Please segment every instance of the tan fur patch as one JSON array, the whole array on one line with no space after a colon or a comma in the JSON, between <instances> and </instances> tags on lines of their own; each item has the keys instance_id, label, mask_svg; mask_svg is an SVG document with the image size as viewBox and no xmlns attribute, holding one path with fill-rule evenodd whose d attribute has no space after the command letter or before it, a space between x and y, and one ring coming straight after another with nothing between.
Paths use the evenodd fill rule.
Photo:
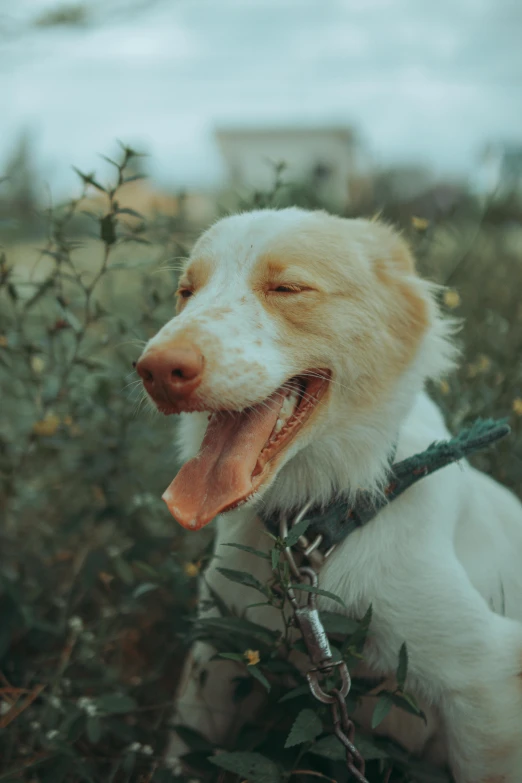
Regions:
<instances>
[{"instance_id":1,"label":"tan fur patch","mask_svg":"<svg viewBox=\"0 0 522 783\"><path fill-rule=\"evenodd\" d=\"M260 257L252 274L251 285L265 308L280 324L281 344L291 346L293 356L301 368L323 366L321 359L335 351L338 356L347 354L352 367L353 382L351 388L354 405L367 409L385 392L410 363L430 322L429 300L416 276L412 254L396 233L385 225L362 220L346 220L316 212L314 219L301 230L278 237L266 254ZM311 290L295 293L279 294L272 291L279 283L309 286Z\"/></svg>"},{"instance_id":2,"label":"tan fur patch","mask_svg":"<svg viewBox=\"0 0 522 783\"><path fill-rule=\"evenodd\" d=\"M185 268L181 276L178 284L180 288L188 288L194 292L203 287L208 281L211 274L211 264L205 259L199 258L194 260L191 259ZM178 296L176 308L176 313L179 314L183 309L188 300Z\"/></svg>"}]
</instances>

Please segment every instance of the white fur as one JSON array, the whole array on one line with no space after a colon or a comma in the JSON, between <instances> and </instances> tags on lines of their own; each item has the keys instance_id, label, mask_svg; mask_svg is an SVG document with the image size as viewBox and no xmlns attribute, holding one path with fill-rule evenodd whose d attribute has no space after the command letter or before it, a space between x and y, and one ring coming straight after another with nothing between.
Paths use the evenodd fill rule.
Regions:
<instances>
[{"instance_id":1,"label":"white fur","mask_svg":"<svg viewBox=\"0 0 522 783\"><path fill-rule=\"evenodd\" d=\"M366 658L373 672L389 675L396 669L399 648L405 640L409 653L409 689L421 699L431 715L427 730L416 717L405 719L395 711L380 728L420 755L450 766L457 783L520 783L522 775L522 506L511 493L464 462L444 469L416 484L338 548L320 572L320 586L341 596L353 616L361 616L372 603L373 618ZM454 354L448 336L450 330L437 315L428 284L402 271L402 275L430 304L430 324L408 366L365 412L351 409L349 390L364 368L351 357L349 336L357 333L357 318L346 313L346 349L327 359L334 367L332 392L320 416L288 447L274 479L251 503L218 519L216 548L220 566L250 571L264 581L271 576L266 562L221 544L231 541L267 549L268 543L255 509L293 508L308 501L328 501L335 493L364 487L379 491L391 448L397 442L399 461L450 435L439 410L423 391L425 381L447 369ZM151 343L156 347L197 326L198 343L209 361L201 392L210 406L225 405L242 408L265 399L291 375L324 365L322 356L312 357L304 368L281 320L273 318L250 287L249 276L259 257L283 236L304 231L318 216L293 209L249 213L221 220L202 237L191 255L212 260L212 273L206 285L190 299L181 314L166 325ZM231 700L232 679L239 671L231 662L210 662L211 648L198 644L187 670L187 681L178 698L178 719L222 742L249 710L237 711ZM205 431L207 416L183 413L179 440L184 461L195 454ZM205 578L229 605L242 612L252 600L249 590L239 591L219 574L211 562ZM361 221L352 221L355 239L352 251L355 274L365 277L367 244L356 244ZM270 609L249 609L250 618L273 626L279 621ZM197 684L197 667L206 666L211 674L204 689ZM212 313L225 306L231 309L216 320ZM339 607L321 599L321 606L338 611ZM180 744L175 739L170 755L179 754ZM376 228L376 247L381 240L381 228ZM369 721L363 707L360 720Z\"/></svg>"}]
</instances>

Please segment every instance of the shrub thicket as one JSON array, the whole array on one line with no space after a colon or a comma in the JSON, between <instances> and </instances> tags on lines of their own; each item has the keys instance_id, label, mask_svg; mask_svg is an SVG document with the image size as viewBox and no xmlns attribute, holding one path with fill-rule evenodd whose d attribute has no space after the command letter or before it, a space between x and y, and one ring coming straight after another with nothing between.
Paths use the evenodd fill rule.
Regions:
<instances>
[{"instance_id":1,"label":"shrub thicket","mask_svg":"<svg viewBox=\"0 0 522 783\"><path fill-rule=\"evenodd\" d=\"M0 257L0 371L2 398L0 431L1 529L0 600L0 781L166 782L176 778L162 763L172 696L189 639L211 638L219 651L242 657L247 649L259 652L260 664L245 665L243 692L266 685L265 677L284 666L273 635L233 617L208 627L194 621L197 573L209 556L209 535L185 537L168 514L159 497L177 469L171 423L141 407L142 396L131 365L143 343L172 313L179 258L188 254L195 229L184 219L173 234L146 223L139 214L118 204L135 151L124 147L111 187L81 173L84 191L79 199L47 213L48 237L39 248L5 247ZM445 307L464 319L462 366L451 378L431 390L455 430L479 416L510 416L514 435L494 450L474 458L477 464L522 494L522 308L518 293L522 287L520 207L514 199L482 205L468 197L461 208L435 225L393 204L367 204L368 215L380 208L384 216L399 222L417 251L421 272L452 287L443 297ZM302 770L346 780L338 741L328 736L328 720L297 684L291 698L273 686L262 722L243 732L233 752L261 754L266 759L247 772L251 782L284 780ZM409 761L396 749L361 738L371 781L447 780L446 776ZM201 780L246 778L244 757L224 757L228 774L211 762L213 749L196 735L187 737ZM275 189L238 206L296 203L316 207L315 195L305 188L284 189L279 171ZM366 625L329 616L324 619L345 641L338 648L352 663L363 642ZM103 210L90 215L92 236L79 235L76 214L87 190L103 195ZM284 748L288 730L299 715L296 745Z\"/></svg>"}]
</instances>

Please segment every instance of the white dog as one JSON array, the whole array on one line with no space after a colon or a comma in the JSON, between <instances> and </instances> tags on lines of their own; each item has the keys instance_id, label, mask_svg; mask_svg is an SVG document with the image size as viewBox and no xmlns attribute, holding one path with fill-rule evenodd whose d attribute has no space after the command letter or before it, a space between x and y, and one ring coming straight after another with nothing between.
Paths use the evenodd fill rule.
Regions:
<instances>
[{"instance_id":1,"label":"white dog","mask_svg":"<svg viewBox=\"0 0 522 783\"><path fill-rule=\"evenodd\" d=\"M270 542L255 510L278 513L298 509L309 501L326 505L341 494L352 497L359 488L382 492L391 453L399 461L449 436L440 412L423 391L426 379L438 377L453 364L451 326L439 316L431 285L416 275L413 258L403 240L387 226L366 220L351 220L294 209L256 211L222 219L201 236L187 262L179 284L177 313L148 344L137 366L146 389L160 412L182 414L180 427L183 467L164 495L171 513L186 529L197 530L217 517L218 565L249 571L265 582L271 577L268 561L220 544L230 541L266 550ZM320 586L342 597L352 616L361 617L372 603L373 617L365 658L373 673L388 675L395 670L400 646L406 641L409 657L408 689L418 696L428 715L428 725L398 710L392 711L378 729L422 757L449 764L457 783L521 783L522 771L522 506L511 493L464 462L447 467L415 484L337 548L319 573ZM178 721L198 729L217 742L222 742L255 707L234 707L231 696L237 664L213 659L211 648L199 642L192 651L178 698ZM240 611L253 601L251 590L239 590L210 565L205 578L226 603ZM269 607L249 609L249 618L275 627L280 615ZM371 709L362 705L358 719L367 724ZM321 598L320 608L340 609Z\"/></svg>"}]
</instances>

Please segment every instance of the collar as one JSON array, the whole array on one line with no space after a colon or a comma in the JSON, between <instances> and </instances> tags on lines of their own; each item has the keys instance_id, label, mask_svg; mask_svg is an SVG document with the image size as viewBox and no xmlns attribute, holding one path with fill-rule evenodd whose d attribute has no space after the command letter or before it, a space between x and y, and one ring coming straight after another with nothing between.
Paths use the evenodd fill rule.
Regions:
<instances>
[{"instance_id":1,"label":"collar","mask_svg":"<svg viewBox=\"0 0 522 783\"><path fill-rule=\"evenodd\" d=\"M386 485L382 493L377 494L364 490L358 491L352 503L343 495L335 497L329 505L311 505L286 515L295 521L298 517L302 534L306 533L306 540L315 542L311 547L324 556L356 530L368 524L385 507L419 480L490 445L509 434L511 430L506 420L478 419L471 427L461 430L458 435L446 441L434 442L424 451L399 462L393 462L394 454L390 460L390 466ZM279 536L283 512L276 512L269 516L260 511L260 517L271 534ZM312 548L308 547L306 553L311 552Z\"/></svg>"}]
</instances>

